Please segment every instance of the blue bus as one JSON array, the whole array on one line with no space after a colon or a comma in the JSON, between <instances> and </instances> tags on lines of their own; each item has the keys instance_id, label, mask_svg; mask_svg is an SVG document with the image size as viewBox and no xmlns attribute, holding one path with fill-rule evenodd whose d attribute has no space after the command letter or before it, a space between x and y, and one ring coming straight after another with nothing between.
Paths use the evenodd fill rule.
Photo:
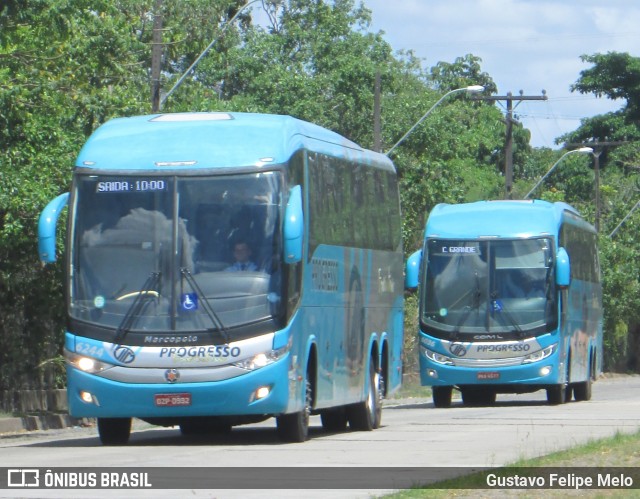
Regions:
<instances>
[{"instance_id":1,"label":"blue bus","mask_svg":"<svg viewBox=\"0 0 640 499\"><path fill-rule=\"evenodd\" d=\"M419 289L419 359L421 384L432 387L433 404L437 407L450 407L453 389L460 390L464 405L487 405L495 402L497 393L526 393L545 389L549 404L561 404L571 399L590 400L592 383L602 371L602 292L598 259L596 231L569 204L535 201L486 201L456 205L440 204L429 215L422 249L410 256L407 262L406 287Z\"/></svg>"},{"instance_id":2,"label":"blue bus","mask_svg":"<svg viewBox=\"0 0 640 499\"><path fill-rule=\"evenodd\" d=\"M310 415L319 414L325 430L370 430L380 425L382 399L400 386L403 333L403 261L398 186L394 166L386 156L364 149L334 132L291 117L243 113L176 113L115 119L99 127L83 146L75 165L71 190L50 201L39 219L39 251L42 262L55 262L56 225L62 210L68 205L67 237L64 268L68 322L65 342L69 411L75 417L95 417L103 444L124 444L129 440L132 417L163 426L178 426L183 434L225 432L238 425L276 417L277 432L283 441L299 442L307 439Z\"/></svg>"}]
</instances>

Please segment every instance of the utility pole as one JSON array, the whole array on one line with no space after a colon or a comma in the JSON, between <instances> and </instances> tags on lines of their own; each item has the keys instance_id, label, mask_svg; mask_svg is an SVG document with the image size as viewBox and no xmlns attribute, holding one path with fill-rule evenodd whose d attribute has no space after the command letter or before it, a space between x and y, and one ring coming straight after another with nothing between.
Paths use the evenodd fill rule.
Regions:
<instances>
[{"instance_id":1,"label":"utility pole","mask_svg":"<svg viewBox=\"0 0 640 499\"><path fill-rule=\"evenodd\" d=\"M542 90L542 96L524 96L522 89L517 97L510 92L502 96L474 96L473 99L487 101L506 101L506 107L507 111L506 118L506 133L505 156L505 199L512 199L513 175L513 123L518 123L513 118L513 110L523 101L547 100L546 90ZM514 100L518 103L514 106L513 104Z\"/></svg>"},{"instance_id":2,"label":"utility pole","mask_svg":"<svg viewBox=\"0 0 640 499\"><path fill-rule=\"evenodd\" d=\"M381 78L380 71L376 71L374 87L374 108L373 112L374 118L373 141L373 150L377 152L382 152L381 141L381 107L380 103L381 85Z\"/></svg>"},{"instance_id":3,"label":"utility pole","mask_svg":"<svg viewBox=\"0 0 640 499\"><path fill-rule=\"evenodd\" d=\"M605 147L609 147L621 145L628 143L627 141L610 141L606 140L603 142L596 141L590 142L565 144L565 147L590 147L593 149L594 163L594 187L595 221L594 225L597 233L599 233L600 227L601 211L600 190L600 157Z\"/></svg>"},{"instance_id":4,"label":"utility pole","mask_svg":"<svg viewBox=\"0 0 640 499\"><path fill-rule=\"evenodd\" d=\"M151 70L151 113L157 113L160 109L160 79L162 52L163 48L162 41L162 29L163 25L162 6L163 0L155 0L154 15Z\"/></svg>"}]
</instances>

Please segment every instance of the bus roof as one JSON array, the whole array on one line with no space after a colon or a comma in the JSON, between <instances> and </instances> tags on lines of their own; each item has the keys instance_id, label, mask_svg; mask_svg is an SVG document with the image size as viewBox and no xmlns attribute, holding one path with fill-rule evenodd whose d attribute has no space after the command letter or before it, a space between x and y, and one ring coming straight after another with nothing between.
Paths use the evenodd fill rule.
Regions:
<instances>
[{"instance_id":1,"label":"bus roof","mask_svg":"<svg viewBox=\"0 0 640 499\"><path fill-rule=\"evenodd\" d=\"M319 126L289 116L247 113L212 112L208 113L190 113L160 114L113 119L99 127L89 138L79 154L76 166L84 168L118 170L138 169L142 170L212 168L244 166L261 166L286 162L298 149L307 148L334 156L342 157L387 169L394 169L391 161L384 155L366 150L338 134Z\"/></svg>"},{"instance_id":2,"label":"bus roof","mask_svg":"<svg viewBox=\"0 0 640 499\"><path fill-rule=\"evenodd\" d=\"M431 211L426 225L425 236L429 237L474 239L485 237L500 237L509 238L532 237L542 235L557 235L563 216L568 212L581 219L580 214L568 204L559 202L551 203L540 200L504 200L502 201L483 201L461 204L439 204Z\"/></svg>"}]
</instances>

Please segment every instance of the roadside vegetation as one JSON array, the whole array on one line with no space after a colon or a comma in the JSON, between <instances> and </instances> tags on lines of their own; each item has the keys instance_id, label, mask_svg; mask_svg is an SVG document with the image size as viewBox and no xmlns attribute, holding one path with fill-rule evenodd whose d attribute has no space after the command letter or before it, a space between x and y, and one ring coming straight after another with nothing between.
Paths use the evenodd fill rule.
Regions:
<instances>
[{"instance_id":1,"label":"roadside vegetation","mask_svg":"<svg viewBox=\"0 0 640 499\"><path fill-rule=\"evenodd\" d=\"M527 475L527 468L549 467L556 469L565 467L570 468L595 467L608 468L623 467L640 469L640 431L632 434L618 433L612 437L592 441L580 446L533 459L522 460L507 466L511 475L515 471L520 475ZM601 489L597 490L541 490L537 489L523 490L485 490L486 480L486 473L475 473L454 479L432 484L427 488L406 490L383 496L387 499L436 499L453 497L458 498L493 498L497 497L540 498L586 497L595 498L625 498L638 496L638 489L630 490ZM499 469L491 471L499 475Z\"/></svg>"},{"instance_id":2,"label":"roadside vegetation","mask_svg":"<svg viewBox=\"0 0 640 499\"><path fill-rule=\"evenodd\" d=\"M162 112L199 111L237 111L288 114L328 127L367 148L375 148L374 103L376 80L380 79L380 150L388 150L445 92L470 85L483 85L487 96L499 91L479 58L470 53L426 67L411 52L397 53L381 33L370 32L371 13L356 0L265 0L253 7L264 9L268 21L262 26L254 24L247 8L231 23L246 0L193 0L185 3L151 0L5 0L0 7L0 291L0 391L62 388L66 381L61 357L65 327L62 264L39 266L35 232L39 214L49 200L70 189L71 168L87 136L109 118L151 113L153 25L156 15L163 15L160 91L167 93L213 39L216 43L180 87L163 105ZM637 200L640 157L640 58L626 53L584 54L588 68L577 75L572 91L620 101L619 111L587 119L573 132L557 139L558 150L530 148L528 131L516 122L513 132L514 198L522 197L563 153L562 144L611 141L622 144L605 149L600 157L600 240L605 312L605 371L638 372L640 342L640 210L630 213ZM505 122L502 111L495 105L458 94L421 124L392 156L400 177L405 254L417 250L428 212L437 204L504 198ZM567 201L577 207L590 222L595 222L592 157L573 154L537 192L542 199ZM415 296L407 296L405 373L415 372L417 337Z\"/></svg>"}]
</instances>

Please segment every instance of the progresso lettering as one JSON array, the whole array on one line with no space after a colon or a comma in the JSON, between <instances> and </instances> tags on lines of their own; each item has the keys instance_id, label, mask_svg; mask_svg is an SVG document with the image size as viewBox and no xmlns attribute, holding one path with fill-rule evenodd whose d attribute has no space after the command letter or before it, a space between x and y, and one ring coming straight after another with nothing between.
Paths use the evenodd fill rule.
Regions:
<instances>
[{"instance_id":1,"label":"progresso lettering","mask_svg":"<svg viewBox=\"0 0 640 499\"><path fill-rule=\"evenodd\" d=\"M531 346L525 343L521 343L517 344L513 344L491 345L477 345L477 352L525 352L529 351Z\"/></svg>"},{"instance_id":2,"label":"progresso lettering","mask_svg":"<svg viewBox=\"0 0 640 499\"><path fill-rule=\"evenodd\" d=\"M165 347L161 348L159 356L169 358L175 357L178 358L217 358L238 357L241 353L241 349L238 347L231 347L228 345L217 345L215 346L181 347Z\"/></svg>"}]
</instances>

